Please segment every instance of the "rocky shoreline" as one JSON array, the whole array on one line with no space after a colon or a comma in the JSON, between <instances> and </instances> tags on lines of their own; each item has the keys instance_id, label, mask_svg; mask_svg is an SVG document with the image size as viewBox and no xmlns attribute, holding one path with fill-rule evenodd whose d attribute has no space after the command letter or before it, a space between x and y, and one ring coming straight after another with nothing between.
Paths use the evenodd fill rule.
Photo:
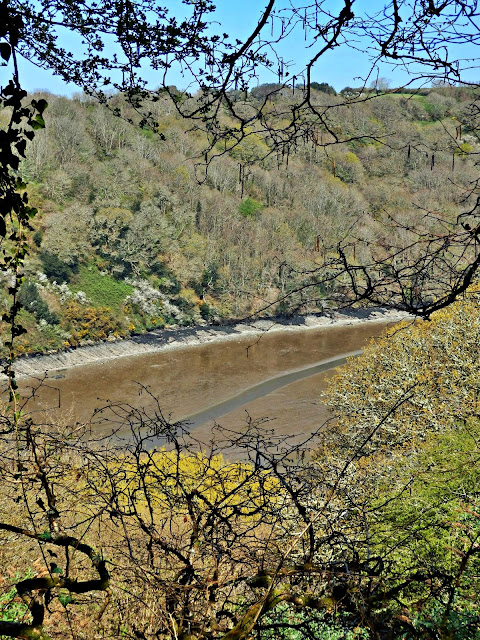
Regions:
<instances>
[{"instance_id":1,"label":"rocky shoreline","mask_svg":"<svg viewBox=\"0 0 480 640\"><path fill-rule=\"evenodd\" d=\"M22 356L15 364L15 370L18 378L32 377L42 375L47 371L52 372L78 366L102 363L116 358L136 356L159 351L188 348L213 342L233 340L249 336L257 338L266 333L284 331L297 331L355 324L365 322L398 322L409 317L405 312L376 308L365 310L348 310L291 317L262 319L217 326L211 325L165 329L112 342L105 342L74 348L48 355Z\"/></svg>"}]
</instances>

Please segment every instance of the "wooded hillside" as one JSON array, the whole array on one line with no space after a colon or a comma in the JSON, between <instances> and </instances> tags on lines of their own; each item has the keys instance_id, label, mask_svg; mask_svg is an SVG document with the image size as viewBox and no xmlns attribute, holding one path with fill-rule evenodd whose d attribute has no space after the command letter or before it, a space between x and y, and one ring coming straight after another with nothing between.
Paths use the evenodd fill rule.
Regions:
<instances>
[{"instance_id":1,"label":"wooded hillside","mask_svg":"<svg viewBox=\"0 0 480 640\"><path fill-rule=\"evenodd\" d=\"M138 126L139 118L119 95L112 100L109 110L80 93L72 99L40 93L49 103L45 113L46 129L38 131L21 166L22 177L27 181L30 203L39 209L31 253L26 265L27 278L20 290L21 322L29 331L17 341L17 352L45 351L162 327L242 317L265 308L263 314L276 314L292 310L322 310L328 303L328 285L310 287L285 299L284 295L312 282L311 271L341 242L352 241L359 264L368 259L371 245L386 246L429 213L429 231L444 220L453 220L474 196L476 154L479 148L474 129L478 116L472 109L472 88L440 87L415 93L363 94L360 100L353 89L337 96L316 91L317 105L339 104L328 112L330 133L318 132L319 139L303 139L282 156L271 151L262 137L253 133L237 144L220 148L206 175L199 155L206 137L177 116L172 102L165 97L151 104L152 115L157 121L160 134ZM269 99L272 110L296 100L292 90L284 88L267 98L272 89L271 84L237 96L247 111L251 103ZM336 135L351 142L320 148Z\"/></svg>"}]
</instances>

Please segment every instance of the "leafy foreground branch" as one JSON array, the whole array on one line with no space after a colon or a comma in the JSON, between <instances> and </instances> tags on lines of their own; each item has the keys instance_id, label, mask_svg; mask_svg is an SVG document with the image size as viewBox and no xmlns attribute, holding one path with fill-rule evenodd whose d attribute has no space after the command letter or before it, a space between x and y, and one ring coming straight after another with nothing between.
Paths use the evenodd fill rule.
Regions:
<instances>
[{"instance_id":1,"label":"leafy foreground branch","mask_svg":"<svg viewBox=\"0 0 480 640\"><path fill-rule=\"evenodd\" d=\"M84 554L91 560L92 567L97 571L100 578L80 581L59 575L56 571L57 567L50 567L49 575L22 580L15 585L17 593L27 606L31 616L31 623L19 622L0 621L0 634L18 638L26 638L34 640L40 640L46 637L42 629L45 617L46 597L54 589L58 590L62 589L66 590L71 594L82 594L94 591L109 591L110 577L106 567L106 562L93 548L77 539L63 534L53 535L48 532L40 534L1 522L0 529L43 543L47 542L52 545ZM68 595L64 602L72 598Z\"/></svg>"},{"instance_id":2,"label":"leafy foreground branch","mask_svg":"<svg viewBox=\"0 0 480 640\"><path fill-rule=\"evenodd\" d=\"M2 479L4 490L0 526L3 532L2 571L23 574L34 568L35 576L11 581L27 610L24 619L0 623L0 634L21 638L92 638L97 636L194 640L264 638L316 637L381 638L421 637L419 617L438 607L446 621L437 623L437 637L445 638L459 597L467 610L463 620L471 631L477 624L465 604L476 590L480 528L474 501L479 484L476 446L460 456L469 476L461 498L452 474L442 483L438 460L428 468L437 491L435 503L416 509L412 506L423 502L418 486L411 505L406 497L412 483L401 460L420 461L430 455L428 446L388 457L367 450L403 402L401 398L363 440L363 445L354 440L350 450L312 460L310 454L324 430L295 447L253 421L238 433L217 427L211 443L200 443L180 425L169 425L158 408L148 412L125 405L113 405L98 413L87 431L114 433L108 437L92 439L85 428L60 429L52 425L32 425L27 419L2 444Z\"/></svg>"}]
</instances>

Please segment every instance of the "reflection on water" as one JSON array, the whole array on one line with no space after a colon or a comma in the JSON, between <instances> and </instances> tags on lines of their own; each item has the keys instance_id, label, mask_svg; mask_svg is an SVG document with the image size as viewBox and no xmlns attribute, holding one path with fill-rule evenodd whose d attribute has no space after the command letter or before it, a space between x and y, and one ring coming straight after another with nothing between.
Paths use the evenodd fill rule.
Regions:
<instances>
[{"instance_id":1,"label":"reflection on water","mask_svg":"<svg viewBox=\"0 0 480 640\"><path fill-rule=\"evenodd\" d=\"M349 326L267 333L258 342L252 337L139 356L131 356L93 365L77 367L52 374L48 387L42 388L38 396L36 409L41 406L47 411L49 419L65 416L72 421L88 421L94 410L111 402L124 402L148 408L153 406L153 400L148 394L142 393L142 386L147 387L153 395L159 398L163 414L176 421L224 402L266 381L291 371L309 367L323 360L361 349L369 339L379 335L386 325L378 323L364 323ZM233 403L218 421L223 425L238 428L248 415L254 418L268 417L276 433L307 433L321 424L328 415L321 401L322 389L331 372L321 373L312 370L309 376L298 380L294 375L288 385L262 385L263 393L252 400L247 396L241 405ZM209 434L213 423L198 421L197 431L200 438ZM24 391L28 383L22 383ZM60 409L56 408L60 398Z\"/></svg>"}]
</instances>

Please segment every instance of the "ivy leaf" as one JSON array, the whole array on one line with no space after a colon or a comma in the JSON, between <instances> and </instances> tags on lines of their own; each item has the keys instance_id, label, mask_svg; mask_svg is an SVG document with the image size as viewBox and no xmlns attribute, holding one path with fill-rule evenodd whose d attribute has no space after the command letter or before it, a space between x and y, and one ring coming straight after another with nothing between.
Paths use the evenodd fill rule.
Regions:
<instances>
[{"instance_id":1,"label":"ivy leaf","mask_svg":"<svg viewBox=\"0 0 480 640\"><path fill-rule=\"evenodd\" d=\"M51 533L47 530L46 529L39 537L40 539L45 541L49 541L53 538L52 537Z\"/></svg>"},{"instance_id":2,"label":"ivy leaf","mask_svg":"<svg viewBox=\"0 0 480 640\"><path fill-rule=\"evenodd\" d=\"M9 59L11 54L11 48L9 44L5 42L1 42L3 43L0 43L0 55L2 59L8 62Z\"/></svg>"},{"instance_id":3,"label":"ivy leaf","mask_svg":"<svg viewBox=\"0 0 480 640\"><path fill-rule=\"evenodd\" d=\"M60 595L59 597L58 595L59 602L65 607L69 604L73 602L73 598L69 595Z\"/></svg>"},{"instance_id":4,"label":"ivy leaf","mask_svg":"<svg viewBox=\"0 0 480 640\"><path fill-rule=\"evenodd\" d=\"M19 158L16 156L10 156L9 160L9 164L15 171L18 170L19 166Z\"/></svg>"},{"instance_id":5,"label":"ivy leaf","mask_svg":"<svg viewBox=\"0 0 480 640\"><path fill-rule=\"evenodd\" d=\"M40 114L43 114L43 111L47 108L48 104L48 103L45 99L41 99L37 101L33 101L36 103L34 105L37 110L38 110Z\"/></svg>"},{"instance_id":6,"label":"ivy leaf","mask_svg":"<svg viewBox=\"0 0 480 640\"><path fill-rule=\"evenodd\" d=\"M18 324L13 328L13 332L12 332L14 337L17 337L26 333L27 333L27 331L22 325Z\"/></svg>"},{"instance_id":7,"label":"ivy leaf","mask_svg":"<svg viewBox=\"0 0 480 640\"><path fill-rule=\"evenodd\" d=\"M32 120L30 124L32 128L32 129L37 130L45 128L45 122L42 116L41 115L37 115L34 120Z\"/></svg>"}]
</instances>

